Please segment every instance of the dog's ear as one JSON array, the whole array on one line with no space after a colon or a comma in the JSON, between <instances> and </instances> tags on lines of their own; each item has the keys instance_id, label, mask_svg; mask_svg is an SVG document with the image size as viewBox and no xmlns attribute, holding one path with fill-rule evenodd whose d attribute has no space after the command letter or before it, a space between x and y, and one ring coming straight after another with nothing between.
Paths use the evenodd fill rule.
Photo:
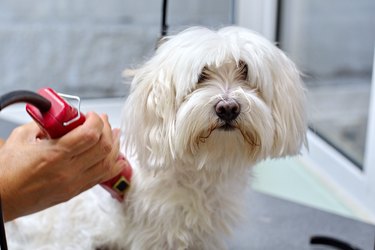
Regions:
<instances>
[{"instance_id":1,"label":"dog's ear","mask_svg":"<svg viewBox=\"0 0 375 250\"><path fill-rule=\"evenodd\" d=\"M163 167L170 157L174 157L171 153L171 139L170 141L171 132L174 128L173 123L175 116L175 91L170 74L157 67L157 65L149 65L147 64L136 71L132 83L131 92L124 106L122 127L125 135L124 142L127 153L136 153L142 167L153 168L157 169Z\"/></svg>"},{"instance_id":2,"label":"dog's ear","mask_svg":"<svg viewBox=\"0 0 375 250\"><path fill-rule=\"evenodd\" d=\"M272 157L278 157L298 154L303 145L307 146L306 135L307 130L306 103L305 90L298 70L295 65L282 51L277 49L278 51L270 63L273 83L273 95L271 103L271 108L275 126L274 141L272 152Z\"/></svg>"}]
</instances>

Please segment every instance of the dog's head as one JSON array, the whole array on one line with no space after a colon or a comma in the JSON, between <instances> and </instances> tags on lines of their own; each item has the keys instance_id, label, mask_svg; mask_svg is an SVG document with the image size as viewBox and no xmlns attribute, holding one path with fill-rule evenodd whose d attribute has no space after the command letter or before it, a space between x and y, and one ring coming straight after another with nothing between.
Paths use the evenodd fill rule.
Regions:
<instances>
[{"instance_id":1,"label":"dog's head","mask_svg":"<svg viewBox=\"0 0 375 250\"><path fill-rule=\"evenodd\" d=\"M305 95L299 73L294 64L283 52L258 34L240 27L227 27L215 32L204 28L191 28L169 38L159 46L155 54L144 66L135 71L131 93L128 98L124 113L125 142L129 148L135 150L142 164L158 167L177 159L191 160L198 159L201 167L208 161L233 161L234 166L239 159L254 163L262 159L297 154L306 138Z\"/></svg>"}]
</instances>

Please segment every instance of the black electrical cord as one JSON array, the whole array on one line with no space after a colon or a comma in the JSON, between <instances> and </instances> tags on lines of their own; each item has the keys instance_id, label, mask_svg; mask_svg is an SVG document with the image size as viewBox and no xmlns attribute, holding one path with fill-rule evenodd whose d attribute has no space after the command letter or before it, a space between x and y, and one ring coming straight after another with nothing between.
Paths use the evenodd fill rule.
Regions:
<instances>
[{"instance_id":1,"label":"black electrical cord","mask_svg":"<svg viewBox=\"0 0 375 250\"><path fill-rule=\"evenodd\" d=\"M17 91L13 91L6 94L2 96L0 96L0 111L6 107L12 104L21 102L28 103L36 107L42 112L48 111L49 110L51 106L51 102L47 99L38 94L31 91L23 90L19 90Z\"/></svg>"},{"instance_id":2,"label":"black electrical cord","mask_svg":"<svg viewBox=\"0 0 375 250\"><path fill-rule=\"evenodd\" d=\"M348 243L341 240L326 236L312 236L310 240L310 244L315 245L321 245L334 247L338 249L345 250L361 250L360 248L353 246Z\"/></svg>"},{"instance_id":3,"label":"black electrical cord","mask_svg":"<svg viewBox=\"0 0 375 250\"><path fill-rule=\"evenodd\" d=\"M24 90L10 92L4 95L0 96L0 111L6 107L12 104L21 102L28 103L38 108L42 112L48 111L51 106L51 102L47 99L34 92ZM6 234L5 230L3 212L2 208L1 193L0 196L0 250L6 250L8 249L7 245Z\"/></svg>"}]
</instances>

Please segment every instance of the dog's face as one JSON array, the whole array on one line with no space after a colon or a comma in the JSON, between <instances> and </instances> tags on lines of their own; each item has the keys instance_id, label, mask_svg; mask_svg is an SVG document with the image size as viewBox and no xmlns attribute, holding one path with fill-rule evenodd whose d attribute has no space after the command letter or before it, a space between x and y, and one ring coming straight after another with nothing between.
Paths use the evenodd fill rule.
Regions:
<instances>
[{"instance_id":1,"label":"dog's face","mask_svg":"<svg viewBox=\"0 0 375 250\"><path fill-rule=\"evenodd\" d=\"M124 114L125 141L129 147L136 151L142 164L155 167L160 167L177 159L191 162L199 167L204 167L206 162L230 162L234 165L239 161L250 164L269 157L279 157L296 154L305 141L306 125L304 92L298 71L293 63L276 47L260 36L248 30L237 27L227 27L216 32L203 28L193 28L171 37L159 47L154 57L136 71L132 85L132 92L128 99Z\"/></svg>"}]
</instances>

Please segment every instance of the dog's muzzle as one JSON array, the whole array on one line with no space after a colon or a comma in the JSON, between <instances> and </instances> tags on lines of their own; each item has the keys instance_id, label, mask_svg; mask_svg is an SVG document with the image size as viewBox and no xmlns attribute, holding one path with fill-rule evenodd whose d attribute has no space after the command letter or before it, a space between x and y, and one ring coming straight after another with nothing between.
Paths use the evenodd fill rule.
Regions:
<instances>
[{"instance_id":1,"label":"dog's muzzle","mask_svg":"<svg viewBox=\"0 0 375 250\"><path fill-rule=\"evenodd\" d=\"M223 99L216 103L215 107L215 111L216 115L225 123L220 127L225 129L229 129L233 128L233 121L237 118L240 113L241 109L240 104L235 100L231 98L229 99Z\"/></svg>"}]
</instances>

